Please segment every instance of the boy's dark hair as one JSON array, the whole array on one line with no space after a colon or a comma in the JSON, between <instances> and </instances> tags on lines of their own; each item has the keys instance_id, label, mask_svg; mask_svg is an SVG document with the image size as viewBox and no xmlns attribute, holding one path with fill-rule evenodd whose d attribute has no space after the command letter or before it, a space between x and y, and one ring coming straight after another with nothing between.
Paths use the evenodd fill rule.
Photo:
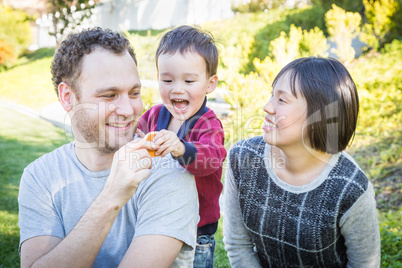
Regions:
<instances>
[{"instance_id":1,"label":"boy's dark hair","mask_svg":"<svg viewBox=\"0 0 402 268\"><path fill-rule=\"evenodd\" d=\"M195 52L199 54L205 61L207 70L207 76L210 77L217 74L218 59L218 51L215 42L214 38L211 33L204 31L197 27L190 26L184 25L185 26L180 26L164 34L160 42L156 52L156 66L158 69L158 59L161 54L167 54L172 55L178 51L182 54L189 52Z\"/></svg>"},{"instance_id":2,"label":"boy's dark hair","mask_svg":"<svg viewBox=\"0 0 402 268\"><path fill-rule=\"evenodd\" d=\"M297 98L297 87L300 91L301 95L306 99L307 105L307 128L309 140L313 149L323 152L334 154L345 149L353 137L356 128L359 109L359 99L355 83L347 70L338 60L332 58L309 57L297 59L290 63L281 70L273 82L273 87L283 75L289 72L290 76L290 85L292 93Z\"/></svg>"},{"instance_id":3,"label":"boy's dark hair","mask_svg":"<svg viewBox=\"0 0 402 268\"><path fill-rule=\"evenodd\" d=\"M103 29L99 27L84 30L77 34L71 34L62 42L53 59L51 67L52 79L57 95L58 93L58 85L62 82L66 82L74 90L78 98L80 95L77 87L76 82L80 75L82 70L82 60L85 54L90 54L95 48L100 47L116 54L122 54L128 51L137 66L137 61L134 51L129 42L125 37L120 34L109 29Z\"/></svg>"}]
</instances>

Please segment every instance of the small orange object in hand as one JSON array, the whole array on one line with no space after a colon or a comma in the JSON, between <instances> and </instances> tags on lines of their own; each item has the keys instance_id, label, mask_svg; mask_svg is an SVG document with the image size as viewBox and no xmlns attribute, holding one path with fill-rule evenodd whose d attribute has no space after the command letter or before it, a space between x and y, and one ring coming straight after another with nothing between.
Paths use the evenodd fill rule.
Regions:
<instances>
[{"instance_id":1,"label":"small orange object in hand","mask_svg":"<svg viewBox=\"0 0 402 268\"><path fill-rule=\"evenodd\" d=\"M145 140L150 141L152 142L154 138L157 134L159 132L155 131L154 132L150 132L145 135L144 138ZM156 157L155 152L155 150L148 150L148 154L149 153L151 157Z\"/></svg>"}]
</instances>

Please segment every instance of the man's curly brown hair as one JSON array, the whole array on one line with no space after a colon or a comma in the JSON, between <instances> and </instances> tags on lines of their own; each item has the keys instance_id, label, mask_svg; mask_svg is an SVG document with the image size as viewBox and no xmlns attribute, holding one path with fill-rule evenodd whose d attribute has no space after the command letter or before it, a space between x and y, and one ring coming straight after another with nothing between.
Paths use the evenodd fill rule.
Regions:
<instances>
[{"instance_id":1,"label":"man's curly brown hair","mask_svg":"<svg viewBox=\"0 0 402 268\"><path fill-rule=\"evenodd\" d=\"M71 34L62 42L53 59L51 67L52 79L57 95L58 93L58 85L62 82L66 82L76 92L78 99L80 95L76 83L77 80L80 76L82 69L82 60L85 54L90 54L95 48L100 47L116 54L121 54L128 51L137 66L136 56L133 49L130 45L129 41L122 35L109 29L103 29L98 27L90 29L87 29L77 34Z\"/></svg>"}]
</instances>

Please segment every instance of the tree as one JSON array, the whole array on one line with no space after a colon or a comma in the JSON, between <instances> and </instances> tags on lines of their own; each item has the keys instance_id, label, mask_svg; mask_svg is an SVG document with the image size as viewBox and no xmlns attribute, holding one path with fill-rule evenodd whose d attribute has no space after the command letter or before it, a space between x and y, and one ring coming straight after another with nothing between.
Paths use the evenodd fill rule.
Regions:
<instances>
[{"instance_id":1,"label":"tree","mask_svg":"<svg viewBox=\"0 0 402 268\"><path fill-rule=\"evenodd\" d=\"M399 2L396 0L362 0L365 8L365 14L367 23L363 27L363 33L361 39L367 43L372 49L377 50L386 42L387 36L395 27L395 21L393 21L393 18L397 13L400 9Z\"/></svg>"},{"instance_id":2,"label":"tree","mask_svg":"<svg viewBox=\"0 0 402 268\"><path fill-rule=\"evenodd\" d=\"M49 32L50 35L55 36L56 42L56 46L57 48L64 37L68 32L73 30L80 26L82 22L86 19L91 17L93 9L100 0L47 0L47 5L50 17L52 21L53 26L53 30Z\"/></svg>"},{"instance_id":3,"label":"tree","mask_svg":"<svg viewBox=\"0 0 402 268\"><path fill-rule=\"evenodd\" d=\"M359 31L359 26L361 21L361 17L359 13L347 12L341 8L333 4L332 9L328 11L325 15L326 22L327 28L329 34L329 38L336 43L336 49L333 49L333 52L338 56L340 61L344 63L349 63L354 59L355 55L355 51L352 45L352 39L358 35Z\"/></svg>"}]
</instances>

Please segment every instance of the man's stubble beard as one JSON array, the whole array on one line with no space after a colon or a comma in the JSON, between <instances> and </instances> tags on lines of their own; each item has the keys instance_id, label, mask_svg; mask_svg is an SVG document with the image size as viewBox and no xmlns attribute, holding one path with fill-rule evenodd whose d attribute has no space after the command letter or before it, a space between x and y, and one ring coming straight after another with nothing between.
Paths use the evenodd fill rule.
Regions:
<instances>
[{"instance_id":1,"label":"man's stubble beard","mask_svg":"<svg viewBox=\"0 0 402 268\"><path fill-rule=\"evenodd\" d=\"M113 140L110 136L108 131L106 131L106 123L99 120L93 120L84 109L83 110L77 111L74 116L77 123L75 123L76 128L80 133L83 138L85 143L90 144L94 147L100 152L106 154L114 153L127 143L134 139L134 135L139 123L139 120L133 120L131 124L135 124L124 137L120 137L116 131Z\"/></svg>"}]
</instances>

